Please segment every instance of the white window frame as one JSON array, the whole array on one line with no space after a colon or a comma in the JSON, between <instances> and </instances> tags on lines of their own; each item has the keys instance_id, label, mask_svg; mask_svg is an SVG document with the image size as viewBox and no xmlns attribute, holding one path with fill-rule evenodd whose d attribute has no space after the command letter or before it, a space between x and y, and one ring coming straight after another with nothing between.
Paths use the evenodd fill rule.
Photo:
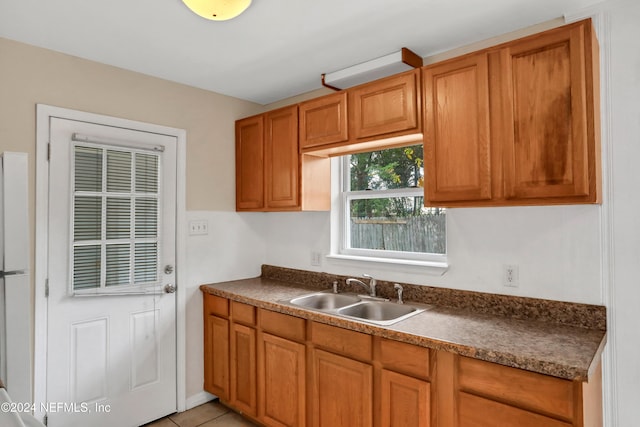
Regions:
<instances>
[{"instance_id":1,"label":"white window frame","mask_svg":"<svg viewBox=\"0 0 640 427\"><path fill-rule=\"evenodd\" d=\"M69 296L115 295L132 292L141 293L163 293L160 284L161 273L160 269L161 251L158 239L159 232L163 225L163 220L160 203L164 183L162 179L163 169L163 157L157 154L158 149L150 149L138 148L125 145L112 145L89 142L73 142L70 152L71 177L75 177L75 147L86 147L104 150L102 177L103 187L100 192L88 192L87 196L97 196L103 198L102 211L101 238L96 240L90 240L79 243L74 240L74 208L76 191L74 178L70 180L70 214L69 252L69 269L71 273L67 287ZM101 269L99 286L95 288L75 289L72 276L74 269L74 248L80 246L105 245L108 241L110 244L123 243L129 244L132 249L130 253L130 283L106 286L106 249L101 251ZM106 189L107 171L106 166L106 153L110 150L114 150L131 153L132 157L131 169L132 183L131 191L127 193L109 192ZM128 238L106 239L106 203L107 197L121 197L130 198L132 203L131 210L130 226L131 234ZM152 238L134 238L135 226L135 203L136 197L155 199L158 203L156 237ZM133 186L135 182L135 157L137 153L156 156L158 160L157 182L157 193L138 193ZM151 282L135 282L135 243L156 243L157 247L156 258L156 280Z\"/></svg>"},{"instance_id":2,"label":"white window frame","mask_svg":"<svg viewBox=\"0 0 640 427\"><path fill-rule=\"evenodd\" d=\"M388 190L375 190L353 191L347 189L347 185L350 181L349 157L345 155L338 159L339 171L339 184L336 188L340 194L332 199L338 204L337 211L339 220L337 222L339 243L336 251L329 256L329 258L388 263L432 267L445 270L448 266L446 254L423 253L385 250L350 248L350 200L371 199L383 197L407 197L424 196L424 189L420 187Z\"/></svg>"}]
</instances>

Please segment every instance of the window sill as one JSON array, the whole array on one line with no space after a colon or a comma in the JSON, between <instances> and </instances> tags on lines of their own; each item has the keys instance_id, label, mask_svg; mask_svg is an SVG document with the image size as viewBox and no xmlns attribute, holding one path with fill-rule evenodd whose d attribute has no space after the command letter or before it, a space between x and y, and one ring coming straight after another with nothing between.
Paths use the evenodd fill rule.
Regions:
<instances>
[{"instance_id":1,"label":"window sill","mask_svg":"<svg viewBox=\"0 0 640 427\"><path fill-rule=\"evenodd\" d=\"M369 257L352 255L336 254L330 254L325 257L331 262L333 261L340 262L363 262L408 267L416 267L428 274L441 276L449 269L449 264L445 262L414 260L387 258Z\"/></svg>"}]
</instances>

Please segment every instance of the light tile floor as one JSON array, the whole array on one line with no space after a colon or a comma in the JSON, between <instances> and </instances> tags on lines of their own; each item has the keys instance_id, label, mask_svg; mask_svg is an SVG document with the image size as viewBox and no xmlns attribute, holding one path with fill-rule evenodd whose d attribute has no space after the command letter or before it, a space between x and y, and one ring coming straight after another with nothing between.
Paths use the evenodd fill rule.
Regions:
<instances>
[{"instance_id":1,"label":"light tile floor","mask_svg":"<svg viewBox=\"0 0 640 427\"><path fill-rule=\"evenodd\" d=\"M257 425L246 420L236 413L216 401L212 401L186 411L181 413L177 413L145 425L144 427L239 427L257 427Z\"/></svg>"}]
</instances>

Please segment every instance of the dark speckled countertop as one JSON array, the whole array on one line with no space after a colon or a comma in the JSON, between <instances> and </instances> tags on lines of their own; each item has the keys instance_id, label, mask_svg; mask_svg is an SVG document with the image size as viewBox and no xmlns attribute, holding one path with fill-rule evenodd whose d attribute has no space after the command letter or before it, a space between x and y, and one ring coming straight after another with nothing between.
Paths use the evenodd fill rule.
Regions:
<instances>
[{"instance_id":1,"label":"dark speckled countertop","mask_svg":"<svg viewBox=\"0 0 640 427\"><path fill-rule=\"evenodd\" d=\"M266 277L264 267L262 277L205 285L200 286L201 291L262 308L332 325L430 348L446 351L491 362L571 380L586 381L590 373L598 364L606 338L606 331L601 328L591 328L560 323L556 321L531 320L430 303L426 311L390 326L380 326L297 307L282 302L320 289L317 283L303 284L301 280L288 281ZM543 300L526 299L538 305L553 303ZM592 307L598 306L586 306L586 312L591 313ZM577 313L585 311L578 305ZM415 300L406 302L418 305ZM330 282L325 282L324 287L330 286ZM521 297L517 305L522 306Z\"/></svg>"}]
</instances>

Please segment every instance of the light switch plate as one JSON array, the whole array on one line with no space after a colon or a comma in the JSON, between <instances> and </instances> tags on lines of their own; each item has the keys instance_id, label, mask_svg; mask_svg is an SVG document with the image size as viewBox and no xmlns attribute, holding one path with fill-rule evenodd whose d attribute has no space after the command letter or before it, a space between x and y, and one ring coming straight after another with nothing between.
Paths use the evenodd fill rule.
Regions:
<instances>
[{"instance_id":1,"label":"light switch plate","mask_svg":"<svg viewBox=\"0 0 640 427\"><path fill-rule=\"evenodd\" d=\"M208 221L206 220L191 220L193 221L189 221L189 235L207 235L208 233Z\"/></svg>"}]
</instances>

